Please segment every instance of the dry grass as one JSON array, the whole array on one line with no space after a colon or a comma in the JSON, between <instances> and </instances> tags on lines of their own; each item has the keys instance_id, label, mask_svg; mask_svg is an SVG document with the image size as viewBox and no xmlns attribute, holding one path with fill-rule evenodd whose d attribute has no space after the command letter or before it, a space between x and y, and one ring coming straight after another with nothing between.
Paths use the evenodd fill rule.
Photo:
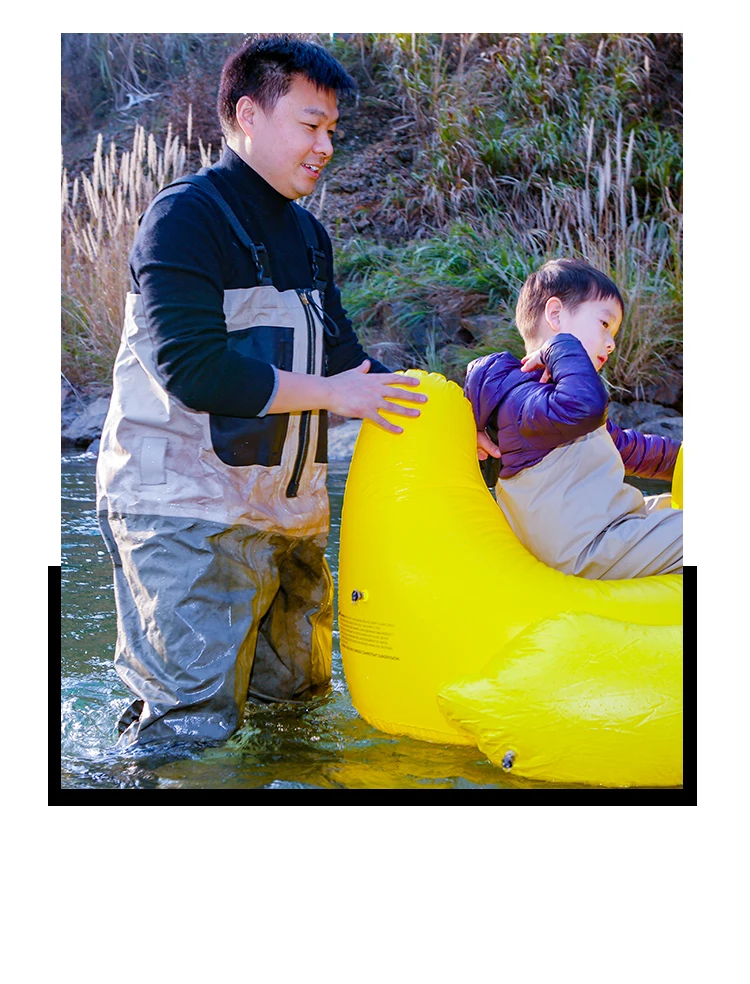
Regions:
<instances>
[{"instance_id":1,"label":"dry grass","mask_svg":"<svg viewBox=\"0 0 750 984\"><path fill-rule=\"evenodd\" d=\"M637 195L660 194L665 177L678 181L682 176L660 165L680 152L674 124L666 129L652 97L651 75L660 55L648 35L595 35L391 34L363 36L374 80L394 111L394 131L414 146L414 164L396 173L384 205L403 218L411 236L465 217L488 207L513 211L529 199L538 209L541 193L548 181L580 188L582 176L579 166L582 141L589 139L595 152L602 148L607 134L623 117L626 131L640 133L638 166L645 179Z\"/></svg>"},{"instance_id":2,"label":"dry grass","mask_svg":"<svg viewBox=\"0 0 750 984\"><path fill-rule=\"evenodd\" d=\"M337 269L347 306L366 345L386 341L410 351L417 362L460 380L467 362L491 348L510 345L515 299L525 276L551 256L581 256L613 277L624 294L627 308L616 357L607 366L610 384L623 395L637 395L640 383L657 378L667 364L679 364L682 314L682 239L681 104L675 80L682 45L677 35L624 35L358 34L335 39L319 37L360 81L362 98L359 110L346 107L344 123L358 114L364 126L377 108L370 130L393 150L407 150L404 165L396 152L388 154L388 176L367 172L375 183L364 211L374 208L368 235L337 243ZM89 175L62 176L62 252L63 370L74 381L108 377L119 339L129 275L128 258L140 215L157 189L193 166L189 119L184 141L168 127L165 138L136 126L132 148L120 154L99 139ZM120 76L127 81L143 55L127 35L121 38ZM326 222L324 188L306 204ZM180 57L188 64L199 38L186 35ZM165 58L151 62L154 83L167 71ZM203 44L205 57L221 48L223 35ZM212 156L199 142L203 164ZM105 50L91 34L91 50ZM472 334L461 336L468 318ZM168 84L186 89L176 78Z\"/></svg>"},{"instance_id":3,"label":"dry grass","mask_svg":"<svg viewBox=\"0 0 750 984\"><path fill-rule=\"evenodd\" d=\"M93 375L100 379L108 376L118 347L123 323L125 296L130 280L128 258L137 230L139 218L159 189L186 172L186 163L192 142L192 117L188 114L185 143L169 126L162 150L158 148L155 136L137 125L131 149L118 154L113 143L105 154L101 134L97 142L91 177L83 173L71 178L63 167L61 186L62 252L62 369L73 382L85 382ZM198 143L203 166L211 163L212 147Z\"/></svg>"},{"instance_id":4,"label":"dry grass","mask_svg":"<svg viewBox=\"0 0 750 984\"><path fill-rule=\"evenodd\" d=\"M637 138L633 130L626 140L620 119L613 132L605 135L600 157L594 156L591 125L581 136L580 159L569 164L581 172L581 187L547 181L537 201L533 196L519 197L513 212L484 209L470 220L452 223L438 235L399 246L372 246L355 239L342 248L339 266L346 279L345 302L371 342L386 337L410 348L423 365L461 382L467 361L499 348L519 349L520 340L512 328L517 293L528 274L555 255L581 257L610 275L621 288L627 307L618 342L618 352L607 365L608 382L619 397L637 395L638 385L657 381L666 365L677 362L682 340L682 214L668 196L645 218L641 215L635 188L642 176L635 166ZM456 342L456 327L468 320L474 339L470 346ZM495 318L471 318L478 313Z\"/></svg>"},{"instance_id":5,"label":"dry grass","mask_svg":"<svg viewBox=\"0 0 750 984\"><path fill-rule=\"evenodd\" d=\"M378 215L401 233L401 244L377 248L354 242L340 244L346 303L362 318L371 337L380 330L407 343L428 364L459 380L467 361L495 347L506 347L516 297L525 276L547 259L564 255L582 257L614 278L623 293L627 308L616 357L607 364L608 381L618 396L637 395L640 385L658 379L667 365L679 365L682 340L682 190L681 103L675 67L680 65L678 35L417 35L359 35L363 65L394 113L391 135L410 144L414 160L403 168L396 161ZM462 293L467 301L484 300L486 317L473 345L462 347L453 340L451 311L433 301L448 288Z\"/></svg>"},{"instance_id":6,"label":"dry grass","mask_svg":"<svg viewBox=\"0 0 750 984\"><path fill-rule=\"evenodd\" d=\"M579 162L584 181L582 188L556 186L551 182L542 192L541 206L532 237L544 242L544 256L579 256L610 275L622 291L627 307L618 340L618 349L608 368L609 383L622 394L634 394L639 383L657 380L663 369L682 349L682 211L671 199L668 188L663 189L662 198L646 217L640 215L636 187L641 176L633 170L636 132L632 129L626 141L620 116L614 134L607 134L600 161L593 160L593 119L587 128L586 157Z\"/></svg>"}]
</instances>

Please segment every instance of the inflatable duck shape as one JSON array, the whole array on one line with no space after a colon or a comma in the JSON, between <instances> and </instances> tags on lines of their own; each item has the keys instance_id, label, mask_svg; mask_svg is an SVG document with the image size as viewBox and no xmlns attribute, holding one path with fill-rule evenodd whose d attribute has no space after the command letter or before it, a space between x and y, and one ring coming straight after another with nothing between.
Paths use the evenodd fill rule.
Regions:
<instances>
[{"instance_id":1,"label":"inflatable duck shape","mask_svg":"<svg viewBox=\"0 0 750 984\"><path fill-rule=\"evenodd\" d=\"M442 743L478 746L492 762L517 775L549 781L611 785L679 785L682 781L682 576L672 575L617 581L595 581L560 573L537 560L517 540L482 478L476 451L476 431L471 407L458 386L438 374L409 369L429 398L419 418L390 417L405 428L395 436L365 420L351 462L342 511L339 575L339 628L344 671L354 706L366 721L383 732Z\"/></svg>"}]
</instances>

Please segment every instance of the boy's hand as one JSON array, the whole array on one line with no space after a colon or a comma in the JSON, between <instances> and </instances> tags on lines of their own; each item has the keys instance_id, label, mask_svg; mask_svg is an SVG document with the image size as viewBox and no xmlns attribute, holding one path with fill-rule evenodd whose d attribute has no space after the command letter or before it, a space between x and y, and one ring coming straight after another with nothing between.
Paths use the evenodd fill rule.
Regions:
<instances>
[{"instance_id":1,"label":"boy's hand","mask_svg":"<svg viewBox=\"0 0 750 984\"><path fill-rule=\"evenodd\" d=\"M521 371L526 372L540 369L544 369L540 382L544 383L550 380L550 375L544 362L541 357L541 348L528 354L521 359L522 364Z\"/></svg>"},{"instance_id":2,"label":"boy's hand","mask_svg":"<svg viewBox=\"0 0 750 984\"><path fill-rule=\"evenodd\" d=\"M328 378L329 394L325 408L342 416L368 419L387 431L396 434L402 433L404 429L380 416L379 410L409 417L420 416L419 408L403 407L389 401L402 400L414 403L423 403L427 401L427 395L389 385L396 383L401 387L417 387L420 381L413 377L389 373L369 374L370 360L365 360L360 366Z\"/></svg>"},{"instance_id":3,"label":"boy's hand","mask_svg":"<svg viewBox=\"0 0 750 984\"><path fill-rule=\"evenodd\" d=\"M479 460L485 460L490 456L497 458L501 458L501 453L497 445L492 442L485 431L477 431L477 438L478 456Z\"/></svg>"}]
</instances>

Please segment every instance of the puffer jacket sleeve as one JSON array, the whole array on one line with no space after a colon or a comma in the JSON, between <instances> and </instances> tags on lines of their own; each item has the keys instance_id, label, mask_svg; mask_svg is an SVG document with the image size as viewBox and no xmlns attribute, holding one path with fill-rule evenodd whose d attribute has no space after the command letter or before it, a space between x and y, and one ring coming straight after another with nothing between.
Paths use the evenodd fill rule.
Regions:
<instances>
[{"instance_id":1,"label":"puffer jacket sleeve","mask_svg":"<svg viewBox=\"0 0 750 984\"><path fill-rule=\"evenodd\" d=\"M607 428L622 458L626 474L642 478L653 478L669 481L673 476L674 468L680 445L678 441L660 436L644 434L634 429L623 429L608 420Z\"/></svg>"},{"instance_id":2,"label":"puffer jacket sleeve","mask_svg":"<svg viewBox=\"0 0 750 984\"><path fill-rule=\"evenodd\" d=\"M524 372L520 361L509 352L493 353L476 360L467 367L465 393L472 406L478 431L486 429L502 454L502 476L508 478L537 463L548 453L602 427L605 423L608 402L606 390L580 341L572 335L566 333L553 337L543 348L541 356L550 374L550 381L542 383L543 369Z\"/></svg>"},{"instance_id":3,"label":"puffer jacket sleeve","mask_svg":"<svg viewBox=\"0 0 750 984\"><path fill-rule=\"evenodd\" d=\"M507 410L515 414L518 430L531 448L546 450L574 440L597 429L605 423L608 399L606 391L581 343L575 336L565 333L551 339L542 347L541 356L550 375L550 382L529 386L520 386L510 394ZM519 371L519 375L528 379L529 374ZM538 380L542 373L536 373Z\"/></svg>"}]
</instances>

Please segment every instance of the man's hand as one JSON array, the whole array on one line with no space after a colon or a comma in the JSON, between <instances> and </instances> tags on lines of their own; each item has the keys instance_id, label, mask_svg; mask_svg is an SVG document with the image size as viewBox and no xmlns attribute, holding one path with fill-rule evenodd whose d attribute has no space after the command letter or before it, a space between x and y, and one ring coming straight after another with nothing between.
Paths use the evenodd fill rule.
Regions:
<instances>
[{"instance_id":1,"label":"man's hand","mask_svg":"<svg viewBox=\"0 0 750 984\"><path fill-rule=\"evenodd\" d=\"M526 372L540 369L544 369L543 375L539 381L543 383L549 381L550 376L545 364L541 357L541 348L524 356L521 361L522 362L521 371Z\"/></svg>"},{"instance_id":2,"label":"man's hand","mask_svg":"<svg viewBox=\"0 0 750 984\"><path fill-rule=\"evenodd\" d=\"M485 431L477 431L477 451L479 460L485 460L490 456L496 458L501 458L501 453L497 445L493 443Z\"/></svg>"},{"instance_id":3,"label":"man's hand","mask_svg":"<svg viewBox=\"0 0 750 984\"><path fill-rule=\"evenodd\" d=\"M403 407L390 401L403 400L413 403L423 403L427 401L427 395L392 386L395 382L401 387L413 388L419 385L418 379L393 373L388 374L380 373L369 374L370 361L366 360L361 365L351 370L327 378L329 393L323 408L343 416L368 419L387 431L396 434L402 433L404 429L380 416L380 410L408 417L418 417L421 411L414 407Z\"/></svg>"},{"instance_id":4,"label":"man's hand","mask_svg":"<svg viewBox=\"0 0 750 984\"><path fill-rule=\"evenodd\" d=\"M402 407L390 401L402 400L414 403L425 403L427 398L426 394L410 392L413 387L419 386L418 378L390 373L374 373L369 376L370 360L365 360L359 367L333 376L327 377L277 370L278 389L267 413L284 413L318 409L325 409L342 416L368 419L389 432L399 434L404 429L381 417L379 410L410 417L419 416L420 412L416 407ZM406 388L395 388L394 383Z\"/></svg>"}]
</instances>

